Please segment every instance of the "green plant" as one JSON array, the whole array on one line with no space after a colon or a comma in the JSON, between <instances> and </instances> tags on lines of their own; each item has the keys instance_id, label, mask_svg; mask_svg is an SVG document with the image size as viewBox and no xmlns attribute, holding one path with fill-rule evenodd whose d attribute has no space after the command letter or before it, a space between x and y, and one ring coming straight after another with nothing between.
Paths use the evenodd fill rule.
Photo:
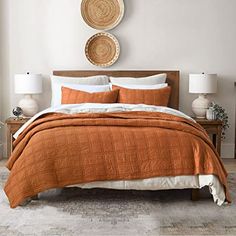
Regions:
<instances>
[{"instance_id":1,"label":"green plant","mask_svg":"<svg viewBox=\"0 0 236 236\"><path fill-rule=\"evenodd\" d=\"M222 131L222 139L225 139L226 131L229 127L229 124L228 115L223 107L213 102L210 104L210 108L212 108L214 113L215 113L216 119L218 119L222 121L223 122Z\"/></svg>"}]
</instances>

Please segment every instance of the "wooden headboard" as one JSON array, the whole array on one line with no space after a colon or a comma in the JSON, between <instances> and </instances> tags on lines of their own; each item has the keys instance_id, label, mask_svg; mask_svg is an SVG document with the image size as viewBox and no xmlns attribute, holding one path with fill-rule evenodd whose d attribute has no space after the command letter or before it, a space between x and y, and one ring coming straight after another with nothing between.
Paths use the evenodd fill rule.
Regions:
<instances>
[{"instance_id":1,"label":"wooden headboard","mask_svg":"<svg viewBox=\"0 0 236 236\"><path fill-rule=\"evenodd\" d=\"M168 106L175 109L179 109L179 71L148 71L150 70L144 71L133 71L129 70L125 71L113 71L111 70L107 71L101 70L103 71L87 70L80 70L76 71L53 71L53 75L57 76L76 77L85 77L97 75L104 75L116 77L137 77L135 78L149 76L157 74L166 73L167 75L167 82L171 88L172 90L170 99L169 104Z\"/></svg>"}]
</instances>

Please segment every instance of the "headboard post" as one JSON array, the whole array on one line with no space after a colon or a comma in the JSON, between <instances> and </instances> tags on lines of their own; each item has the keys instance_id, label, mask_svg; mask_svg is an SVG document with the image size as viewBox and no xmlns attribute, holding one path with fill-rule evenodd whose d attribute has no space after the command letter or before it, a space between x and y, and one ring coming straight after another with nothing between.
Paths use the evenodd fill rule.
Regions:
<instances>
[{"instance_id":1,"label":"headboard post","mask_svg":"<svg viewBox=\"0 0 236 236\"><path fill-rule=\"evenodd\" d=\"M130 70L124 71L126 70L119 71L109 70L107 71L103 70L99 71L95 70L78 70L68 71L64 70L66 71L53 71L53 75L57 76L76 77L85 77L97 75L104 75L116 77L137 77L135 78L149 76L157 74L166 73L167 75L167 82L171 88L171 95L168 106L170 107L178 110L179 108L179 71L160 71L152 70L143 71L139 70L135 71L134 70Z\"/></svg>"}]
</instances>

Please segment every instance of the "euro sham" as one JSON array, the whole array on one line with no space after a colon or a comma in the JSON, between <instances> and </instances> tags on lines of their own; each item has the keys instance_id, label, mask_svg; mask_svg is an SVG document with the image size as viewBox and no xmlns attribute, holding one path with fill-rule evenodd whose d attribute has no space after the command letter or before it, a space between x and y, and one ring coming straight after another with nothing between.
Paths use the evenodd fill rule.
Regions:
<instances>
[{"instance_id":1,"label":"euro sham","mask_svg":"<svg viewBox=\"0 0 236 236\"><path fill-rule=\"evenodd\" d=\"M162 83L164 84L148 85L132 85L134 84L128 85L122 85L120 86L116 84L112 84L110 85L112 89L112 86L118 86L122 88L131 89L147 90L159 89L163 88L168 87L168 84L166 83Z\"/></svg>"},{"instance_id":2,"label":"euro sham","mask_svg":"<svg viewBox=\"0 0 236 236\"><path fill-rule=\"evenodd\" d=\"M55 106L60 105L61 99L61 88L62 86L69 87L73 87L74 84L83 85L91 85L95 86L102 85L109 85L109 77L105 75L97 75L99 76L83 77L69 77L55 76L51 76L51 85L52 95L51 102L51 106ZM96 92L100 92L102 91L98 91ZM92 91L95 92L97 91Z\"/></svg>"},{"instance_id":3,"label":"euro sham","mask_svg":"<svg viewBox=\"0 0 236 236\"><path fill-rule=\"evenodd\" d=\"M163 73L164 74L159 74L146 77L141 77L137 78L131 77L110 77L110 80L112 84L120 86L125 85L150 85L161 84L165 83L167 78L167 74Z\"/></svg>"}]
</instances>

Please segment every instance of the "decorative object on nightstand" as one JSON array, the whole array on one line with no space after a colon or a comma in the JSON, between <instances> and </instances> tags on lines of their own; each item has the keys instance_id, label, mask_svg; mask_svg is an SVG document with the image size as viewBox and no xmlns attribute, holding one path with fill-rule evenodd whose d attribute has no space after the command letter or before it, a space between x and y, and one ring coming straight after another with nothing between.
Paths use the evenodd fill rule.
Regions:
<instances>
[{"instance_id":1,"label":"decorative object on nightstand","mask_svg":"<svg viewBox=\"0 0 236 236\"><path fill-rule=\"evenodd\" d=\"M206 113L206 119L209 120L216 120L216 113L214 111L213 107L210 106L207 110Z\"/></svg>"},{"instance_id":2,"label":"decorative object on nightstand","mask_svg":"<svg viewBox=\"0 0 236 236\"><path fill-rule=\"evenodd\" d=\"M213 102L211 103L210 104L209 110L210 108L213 112L216 120L221 120L222 122L222 139L225 139L225 132L229 127L228 115L223 107Z\"/></svg>"},{"instance_id":3,"label":"decorative object on nightstand","mask_svg":"<svg viewBox=\"0 0 236 236\"><path fill-rule=\"evenodd\" d=\"M223 123L222 121L217 119L218 120L210 120L204 119L192 118L205 129L209 136L213 135L212 136L212 141L219 155L221 155L221 150L222 132Z\"/></svg>"},{"instance_id":4,"label":"decorative object on nightstand","mask_svg":"<svg viewBox=\"0 0 236 236\"><path fill-rule=\"evenodd\" d=\"M23 116L23 112L22 108L18 107L15 107L12 111L13 115L17 117L18 120L22 114Z\"/></svg>"},{"instance_id":5,"label":"decorative object on nightstand","mask_svg":"<svg viewBox=\"0 0 236 236\"><path fill-rule=\"evenodd\" d=\"M5 122L7 126L7 157L9 158L11 154L13 149L13 145L12 145L14 140L13 136L18 129L30 119L28 118L22 118L16 119L13 117L9 117Z\"/></svg>"},{"instance_id":6,"label":"decorative object on nightstand","mask_svg":"<svg viewBox=\"0 0 236 236\"><path fill-rule=\"evenodd\" d=\"M198 118L205 118L206 116L206 112L209 106L210 102L206 97L207 94L212 94L217 92L217 75L215 74L206 74L202 73L204 74L190 74L189 77L189 93L198 94L199 94L199 97L193 101L192 105L192 109L197 119Z\"/></svg>"},{"instance_id":7,"label":"decorative object on nightstand","mask_svg":"<svg viewBox=\"0 0 236 236\"><path fill-rule=\"evenodd\" d=\"M38 94L42 93L42 76L39 74L32 74L26 73L28 74L19 74L15 75L15 93L18 94L24 94L24 98L20 100L19 105L19 106L23 111L23 115L27 117L31 117L35 115L38 111L38 105L37 103L32 97L33 94Z\"/></svg>"}]
</instances>

